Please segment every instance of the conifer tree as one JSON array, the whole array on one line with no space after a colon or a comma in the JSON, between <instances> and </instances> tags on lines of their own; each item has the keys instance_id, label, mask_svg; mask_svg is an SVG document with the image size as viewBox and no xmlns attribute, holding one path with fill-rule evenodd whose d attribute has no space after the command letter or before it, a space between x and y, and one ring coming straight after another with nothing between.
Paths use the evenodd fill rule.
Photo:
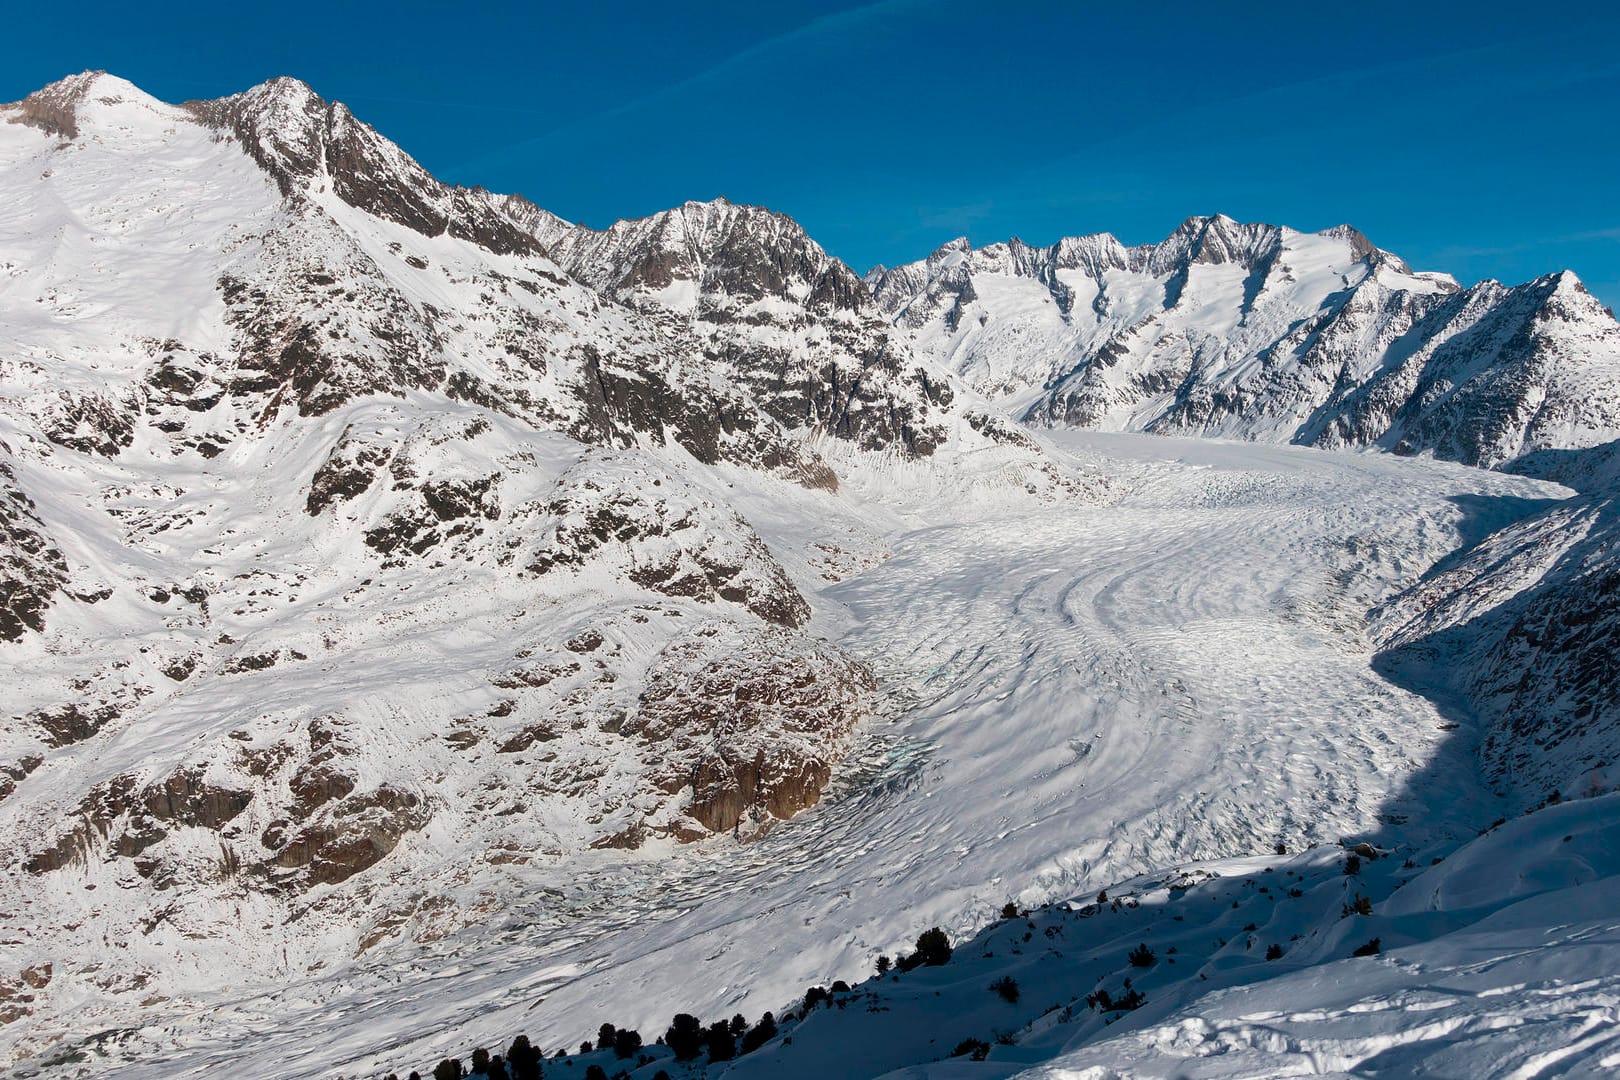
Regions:
<instances>
[{"instance_id":1,"label":"conifer tree","mask_svg":"<svg viewBox=\"0 0 1620 1080\"><path fill-rule=\"evenodd\" d=\"M694 1016L682 1013L675 1016L664 1037L665 1044L671 1049L677 1061L691 1061L701 1052L705 1037L701 1022Z\"/></svg>"},{"instance_id":2,"label":"conifer tree","mask_svg":"<svg viewBox=\"0 0 1620 1080\"><path fill-rule=\"evenodd\" d=\"M510 1066L511 1080L542 1080L541 1053L531 1045L527 1036L519 1034L514 1040L507 1052L506 1059Z\"/></svg>"},{"instance_id":3,"label":"conifer tree","mask_svg":"<svg viewBox=\"0 0 1620 1080\"><path fill-rule=\"evenodd\" d=\"M732 1060L735 1056L736 1043L729 1024L725 1021L718 1021L709 1028L707 1037L710 1062L720 1062Z\"/></svg>"}]
</instances>

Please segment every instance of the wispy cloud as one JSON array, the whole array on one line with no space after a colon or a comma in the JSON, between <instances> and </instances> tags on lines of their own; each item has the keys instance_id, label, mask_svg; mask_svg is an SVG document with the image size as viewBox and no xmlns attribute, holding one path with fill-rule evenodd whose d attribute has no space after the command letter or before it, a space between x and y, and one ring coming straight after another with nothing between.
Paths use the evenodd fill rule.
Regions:
<instances>
[{"instance_id":1,"label":"wispy cloud","mask_svg":"<svg viewBox=\"0 0 1620 1080\"><path fill-rule=\"evenodd\" d=\"M965 233L973 226L991 215L995 206L989 202L978 202L972 204L919 210L918 223L922 228L929 230L949 229Z\"/></svg>"},{"instance_id":2,"label":"wispy cloud","mask_svg":"<svg viewBox=\"0 0 1620 1080\"><path fill-rule=\"evenodd\" d=\"M721 81L754 63L783 53L810 40L834 34L845 34L860 30L885 19L925 9L932 0L879 0L861 6L816 17L792 29L748 45L707 68L625 101L587 115L576 117L525 138L456 163L451 167L457 170L469 169L572 132L600 127L611 121L671 100L691 90Z\"/></svg>"},{"instance_id":3,"label":"wispy cloud","mask_svg":"<svg viewBox=\"0 0 1620 1080\"><path fill-rule=\"evenodd\" d=\"M1558 245L1606 240L1620 242L1620 227L1578 231L1564 234L1542 237L1506 244L1485 246L1449 245L1438 250L1435 257L1442 259L1491 258L1527 253Z\"/></svg>"}]
</instances>

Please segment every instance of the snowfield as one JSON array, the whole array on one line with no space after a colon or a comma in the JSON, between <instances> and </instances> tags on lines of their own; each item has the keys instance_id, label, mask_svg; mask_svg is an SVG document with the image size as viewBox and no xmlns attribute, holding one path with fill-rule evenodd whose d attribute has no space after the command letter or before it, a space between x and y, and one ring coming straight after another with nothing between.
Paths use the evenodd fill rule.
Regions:
<instances>
[{"instance_id":1,"label":"snowfield","mask_svg":"<svg viewBox=\"0 0 1620 1080\"><path fill-rule=\"evenodd\" d=\"M127 1017L74 1015L129 1076L182 1076L229 1060L247 1076L367 1075L527 1032L540 1046L573 1046L603 1019L658 1032L677 1009L711 1016L779 1009L810 985L865 977L876 954L903 951L920 928L938 924L958 939L980 929L1010 899L1027 906L1086 894L1158 868L1398 831L1405 845L1453 844L1495 817L1495 800L1477 784L1472 732L1454 730L1429 700L1387 684L1372 671L1362 615L1481 527L1479 506L1565 494L1553 485L1434 462L1159 437L1065 434L1062 449L1130 489L1115 507L1064 506L897 525L877 541L891 557L812 594L818 630L873 667L889 697L823 804L746 845L719 838L679 852L595 853L481 873L456 902L488 905L486 920L425 943L387 943L357 958L331 954L284 988L223 989ZM783 487L753 493L780 508L759 530L774 550L809 550L830 514L882 517L880 481L863 496L805 495L801 520L782 508Z\"/></svg>"}]
</instances>

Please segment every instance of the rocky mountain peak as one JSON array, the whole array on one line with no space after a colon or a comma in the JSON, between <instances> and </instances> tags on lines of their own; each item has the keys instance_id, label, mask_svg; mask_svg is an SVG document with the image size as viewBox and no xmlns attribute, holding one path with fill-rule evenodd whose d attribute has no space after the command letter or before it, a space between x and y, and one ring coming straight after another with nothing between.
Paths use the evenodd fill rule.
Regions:
<instances>
[{"instance_id":1,"label":"rocky mountain peak","mask_svg":"<svg viewBox=\"0 0 1620 1080\"><path fill-rule=\"evenodd\" d=\"M95 81L106 73L98 71L86 71L54 82L28 95L20 101L3 105L0 109L13 114L8 117L10 122L27 124L53 135L74 139L78 133L77 108Z\"/></svg>"},{"instance_id":2,"label":"rocky mountain peak","mask_svg":"<svg viewBox=\"0 0 1620 1080\"><path fill-rule=\"evenodd\" d=\"M10 113L7 120L38 128L48 134L70 139L78 137L83 119L82 108L87 101L110 107L131 103L164 108L168 108L131 83L101 70L89 70L58 80L28 95L22 101L0 105L0 113Z\"/></svg>"},{"instance_id":3,"label":"rocky mountain peak","mask_svg":"<svg viewBox=\"0 0 1620 1080\"><path fill-rule=\"evenodd\" d=\"M499 254L538 254L539 242L467 190L439 182L406 152L358 118L343 103L327 101L300 80L280 76L244 92L216 100L189 102L183 106L203 124L229 132L238 139L246 152L272 176L286 197L308 197L329 190L345 203L430 237L446 233L473 241Z\"/></svg>"},{"instance_id":4,"label":"rocky mountain peak","mask_svg":"<svg viewBox=\"0 0 1620 1080\"><path fill-rule=\"evenodd\" d=\"M582 282L634 306L694 313L703 308L776 301L823 310L863 310L870 298L859 277L842 262L829 256L792 217L762 207L736 204L722 198L705 202L695 201L643 218L622 220L600 231L579 225L564 231L545 221L535 226L548 252Z\"/></svg>"},{"instance_id":5,"label":"rocky mountain peak","mask_svg":"<svg viewBox=\"0 0 1620 1080\"><path fill-rule=\"evenodd\" d=\"M1062 269L1081 269L1094 276L1109 268L1122 268L1128 266L1129 260L1127 249L1115 236L1107 232L1062 238L1053 247L1055 265Z\"/></svg>"},{"instance_id":6,"label":"rocky mountain peak","mask_svg":"<svg viewBox=\"0 0 1620 1080\"><path fill-rule=\"evenodd\" d=\"M1206 217L1190 217L1180 225L1170 237L1150 249L1147 259L1148 271L1156 274L1173 273L1189 265L1216 265L1234 263L1250 268L1275 257L1282 245L1283 229L1262 223L1241 223L1220 213Z\"/></svg>"}]
</instances>

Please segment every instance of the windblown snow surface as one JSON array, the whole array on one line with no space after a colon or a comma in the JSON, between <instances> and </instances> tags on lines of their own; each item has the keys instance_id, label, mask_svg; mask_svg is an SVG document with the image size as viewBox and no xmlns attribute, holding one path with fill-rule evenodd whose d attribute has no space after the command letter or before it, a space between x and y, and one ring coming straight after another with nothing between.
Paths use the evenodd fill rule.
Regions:
<instances>
[{"instance_id":1,"label":"windblown snow surface","mask_svg":"<svg viewBox=\"0 0 1620 1080\"><path fill-rule=\"evenodd\" d=\"M949 500L906 498L916 479L905 464L853 474L839 497L771 483L737 469L732 496L776 552L805 552L839 515L891 557L813 592L816 630L875 667L888 701L821 805L746 846L716 837L678 856L596 851L559 864L508 867L500 922L286 976L285 989L222 990L152 1006L133 1027L127 1014L72 1018L128 1077L203 1075L226 1064L240 1076L366 1075L415 1067L525 1031L544 1048L573 1046L605 1019L655 1033L677 1009L709 1017L781 1009L813 984L866 978L876 954L902 952L920 929L939 924L960 940L990 924L1005 901L1031 906L1081 896L1157 870L1161 899L1168 867L1193 876L1313 873L1341 898L1338 839L1369 836L1410 851L1447 851L1495 816L1494 798L1479 787L1473 734L1447 720L1430 701L1374 674L1364 614L1458 546L1567 488L1430 461L1217 442L1074 432L1054 450L1112 475L1130 491L1116 506L939 508ZM1349 1068L1387 1045L1446 1047L1448 1030L1511 1043L1543 1014L1563 1032L1614 1006L1612 982L1599 979L1566 1001L1546 981L1559 953L1513 960L1520 939L1585 916L1543 908L1497 920L1506 971L1488 978L1468 967L1468 943L1442 937L1412 959L1310 969L1263 990L1230 991L1205 1008L1197 984L1176 991L1194 1019L1052 1030L1029 1044L903 1072L906 1076L1007 1075L1079 1041L1073 1061L1116 1063L1090 1073L1060 1057L1051 1076L1181 1075L1182 1058L1199 1057L1198 1075L1268 1075ZM925 1017L863 1012L841 1067L787 1053L737 1062L738 1075L873 1075L872 1045ZM1201 893L1182 946L1189 981L1210 958L1226 904ZM1613 947L1600 918L1572 965L1595 976ZM928 1030L932 1042L896 1065L945 1056L959 1033ZM994 1001L976 968L953 991L978 1007ZM1278 842L1306 854L1197 868L1194 862L1269 853ZM1094 982L1064 968L1048 980L1082 995ZM1587 930L1567 928L1546 943L1573 950ZM1351 1026L1363 1051L1325 1051ZM1310 916L1277 916L1280 928L1317 925ZM931 1001L936 1016L965 1012L956 1001ZM1448 972L1434 984L1414 974L1429 963ZM1490 990L1489 1008L1457 1003ZM1124 937L1164 935L1129 923ZM1076 921L1060 907L1040 918ZM1606 910L1592 893L1586 917Z\"/></svg>"}]
</instances>

